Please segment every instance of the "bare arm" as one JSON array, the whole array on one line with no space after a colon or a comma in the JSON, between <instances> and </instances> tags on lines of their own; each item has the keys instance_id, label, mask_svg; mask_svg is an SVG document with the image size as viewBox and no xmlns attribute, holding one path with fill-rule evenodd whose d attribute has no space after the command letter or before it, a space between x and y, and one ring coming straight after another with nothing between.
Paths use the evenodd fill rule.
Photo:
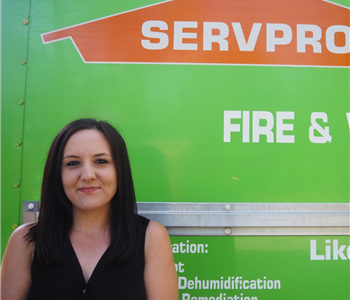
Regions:
<instances>
[{"instance_id":1,"label":"bare arm","mask_svg":"<svg viewBox=\"0 0 350 300\"><path fill-rule=\"evenodd\" d=\"M175 269L169 236L164 226L151 220L146 230L145 253L145 268L144 275L147 297L148 300L178 300L177 275Z\"/></svg>"},{"instance_id":2,"label":"bare arm","mask_svg":"<svg viewBox=\"0 0 350 300\"><path fill-rule=\"evenodd\" d=\"M25 224L16 229L12 234L9 240L3 259L1 267L1 299L12 300L25 300L29 290L31 282L31 274L30 272L32 260L32 256L34 249L34 243L27 244L29 243L23 239L28 231L28 224Z\"/></svg>"}]
</instances>

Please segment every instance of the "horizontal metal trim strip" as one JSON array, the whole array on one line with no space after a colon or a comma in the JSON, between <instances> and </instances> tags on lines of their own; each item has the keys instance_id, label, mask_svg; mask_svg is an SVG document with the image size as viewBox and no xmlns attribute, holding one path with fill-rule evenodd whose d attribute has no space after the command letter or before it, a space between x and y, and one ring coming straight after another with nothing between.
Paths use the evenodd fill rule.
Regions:
<instances>
[{"instance_id":1,"label":"horizontal metal trim strip","mask_svg":"<svg viewBox=\"0 0 350 300\"><path fill-rule=\"evenodd\" d=\"M345 212L350 213L350 203L220 203L208 202L204 203L192 202L138 202L137 205L139 211L152 212L150 211L159 212L166 212L169 214L184 212L191 213L196 212L198 213L203 212L223 212L227 213L238 212L286 212L290 213L295 212ZM34 211L38 210L40 201L34 200L23 201L23 211ZM29 209L28 205L32 203L35 205L34 209Z\"/></svg>"},{"instance_id":2,"label":"horizontal metal trim strip","mask_svg":"<svg viewBox=\"0 0 350 300\"><path fill-rule=\"evenodd\" d=\"M239 227L235 228L227 227L167 227L170 236L176 236L306 236L329 235L334 236L343 235L347 236L350 235L350 227L243 227L245 228Z\"/></svg>"},{"instance_id":3,"label":"horizontal metal trim strip","mask_svg":"<svg viewBox=\"0 0 350 300\"><path fill-rule=\"evenodd\" d=\"M350 226L349 213L316 213L312 214L308 213L294 213L290 214L272 213L245 213L223 214L218 213L206 214L195 213L189 214L165 214L159 213L157 214L140 211L139 214L151 219L159 222L165 226L174 227L282 227L329 227Z\"/></svg>"},{"instance_id":4,"label":"horizontal metal trim strip","mask_svg":"<svg viewBox=\"0 0 350 300\"><path fill-rule=\"evenodd\" d=\"M196 203L181 203L138 202L138 209L139 214L156 221L166 226L171 235L284 235L350 235L350 203ZM38 201L25 201L22 206L27 219L33 219L30 215L38 210L39 205ZM31 211L27 205L34 202L35 206Z\"/></svg>"},{"instance_id":5,"label":"horizontal metal trim strip","mask_svg":"<svg viewBox=\"0 0 350 300\"><path fill-rule=\"evenodd\" d=\"M148 218L159 222L168 227L248 227L350 227L350 203L156 203L148 202L146 203L138 203L139 214L143 215Z\"/></svg>"},{"instance_id":6,"label":"horizontal metal trim strip","mask_svg":"<svg viewBox=\"0 0 350 300\"><path fill-rule=\"evenodd\" d=\"M165 211L169 213L182 212L224 212L228 213L233 212L279 212L346 212L350 213L350 203L221 203L207 202L203 203L195 202L138 202L138 211Z\"/></svg>"}]
</instances>

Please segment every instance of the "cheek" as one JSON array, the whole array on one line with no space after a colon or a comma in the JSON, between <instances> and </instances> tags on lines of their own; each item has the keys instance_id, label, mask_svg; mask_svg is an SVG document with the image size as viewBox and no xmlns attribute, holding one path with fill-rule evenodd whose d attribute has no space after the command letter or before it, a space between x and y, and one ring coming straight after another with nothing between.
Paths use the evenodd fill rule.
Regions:
<instances>
[{"instance_id":1,"label":"cheek","mask_svg":"<svg viewBox=\"0 0 350 300\"><path fill-rule=\"evenodd\" d=\"M67 198L72 202L72 199L73 201L75 197L75 193L74 189L75 185L75 176L73 176L72 172L62 172L61 174L63 190Z\"/></svg>"},{"instance_id":2,"label":"cheek","mask_svg":"<svg viewBox=\"0 0 350 300\"><path fill-rule=\"evenodd\" d=\"M70 172L62 171L61 176L62 180L62 184L65 191L67 194L67 190L75 185L75 177L73 173L74 172Z\"/></svg>"},{"instance_id":3,"label":"cheek","mask_svg":"<svg viewBox=\"0 0 350 300\"><path fill-rule=\"evenodd\" d=\"M110 190L116 192L117 188L117 179L115 178L112 179L114 180L110 180L109 184Z\"/></svg>"},{"instance_id":4,"label":"cheek","mask_svg":"<svg viewBox=\"0 0 350 300\"><path fill-rule=\"evenodd\" d=\"M61 178L63 187L65 188L67 184L67 179L68 175L67 177L68 174L64 171L62 171L61 174Z\"/></svg>"},{"instance_id":5,"label":"cheek","mask_svg":"<svg viewBox=\"0 0 350 300\"><path fill-rule=\"evenodd\" d=\"M112 176L112 180L110 180L110 184L109 182L111 193L112 191L113 195L116 193L117 189L117 177L113 174L115 176Z\"/></svg>"}]
</instances>

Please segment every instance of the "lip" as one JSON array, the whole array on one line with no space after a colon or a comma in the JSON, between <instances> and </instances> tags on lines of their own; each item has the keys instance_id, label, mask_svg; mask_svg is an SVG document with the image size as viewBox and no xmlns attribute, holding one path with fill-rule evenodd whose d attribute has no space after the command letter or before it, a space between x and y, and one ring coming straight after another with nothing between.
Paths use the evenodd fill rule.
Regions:
<instances>
[{"instance_id":1,"label":"lip","mask_svg":"<svg viewBox=\"0 0 350 300\"><path fill-rule=\"evenodd\" d=\"M85 187L82 187L77 190L83 193L92 193L100 189L98 188L100 187L89 186Z\"/></svg>"}]
</instances>

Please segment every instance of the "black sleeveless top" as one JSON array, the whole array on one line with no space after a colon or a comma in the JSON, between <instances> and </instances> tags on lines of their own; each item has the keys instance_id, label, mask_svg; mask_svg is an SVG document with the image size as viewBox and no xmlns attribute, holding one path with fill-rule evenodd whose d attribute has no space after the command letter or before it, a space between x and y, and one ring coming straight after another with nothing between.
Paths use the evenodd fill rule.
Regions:
<instances>
[{"instance_id":1,"label":"black sleeveless top","mask_svg":"<svg viewBox=\"0 0 350 300\"><path fill-rule=\"evenodd\" d=\"M144 266L145 264L144 255L145 233L149 220L143 217L139 216L140 229L138 233L135 250L131 257L127 262L121 263L107 262L106 257L111 248L107 249L97 264L88 282L86 284L81 267L73 248L68 238L66 239L67 247L67 263L57 264L50 264L40 263L34 254L31 270L32 282L27 300L110 300L147 300L144 282Z\"/></svg>"}]
</instances>

